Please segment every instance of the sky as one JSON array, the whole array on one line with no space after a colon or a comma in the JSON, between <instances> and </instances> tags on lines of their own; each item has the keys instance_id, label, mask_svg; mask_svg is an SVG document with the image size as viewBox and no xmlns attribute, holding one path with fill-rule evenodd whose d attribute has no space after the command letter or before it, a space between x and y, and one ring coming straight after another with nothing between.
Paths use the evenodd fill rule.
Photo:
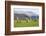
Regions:
<instances>
[{"instance_id":1,"label":"sky","mask_svg":"<svg viewBox=\"0 0 46 36\"><path fill-rule=\"evenodd\" d=\"M29 8L14 8L14 13L22 14L29 13L30 14L32 12L38 15L39 15L39 9L35 9Z\"/></svg>"}]
</instances>

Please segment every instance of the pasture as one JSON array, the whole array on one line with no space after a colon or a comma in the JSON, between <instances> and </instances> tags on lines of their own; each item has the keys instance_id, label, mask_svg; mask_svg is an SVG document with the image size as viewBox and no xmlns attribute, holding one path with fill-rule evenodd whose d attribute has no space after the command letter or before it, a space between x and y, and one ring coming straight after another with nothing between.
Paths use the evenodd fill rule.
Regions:
<instances>
[{"instance_id":1,"label":"pasture","mask_svg":"<svg viewBox=\"0 0 46 36\"><path fill-rule=\"evenodd\" d=\"M27 19L29 20L14 20L14 27L34 27L39 26L39 19L29 19L31 20Z\"/></svg>"}]
</instances>

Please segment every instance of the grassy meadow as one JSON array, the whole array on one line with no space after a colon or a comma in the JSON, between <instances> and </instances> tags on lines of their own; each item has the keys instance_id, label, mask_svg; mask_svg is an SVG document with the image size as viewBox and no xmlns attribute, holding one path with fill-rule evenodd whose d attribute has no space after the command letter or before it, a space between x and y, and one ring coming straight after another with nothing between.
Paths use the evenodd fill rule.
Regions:
<instances>
[{"instance_id":1,"label":"grassy meadow","mask_svg":"<svg viewBox=\"0 0 46 36\"><path fill-rule=\"evenodd\" d=\"M33 27L36 26L34 27L39 26L39 20L37 19L29 19L31 20L27 19L29 20L14 20L14 27Z\"/></svg>"}]
</instances>

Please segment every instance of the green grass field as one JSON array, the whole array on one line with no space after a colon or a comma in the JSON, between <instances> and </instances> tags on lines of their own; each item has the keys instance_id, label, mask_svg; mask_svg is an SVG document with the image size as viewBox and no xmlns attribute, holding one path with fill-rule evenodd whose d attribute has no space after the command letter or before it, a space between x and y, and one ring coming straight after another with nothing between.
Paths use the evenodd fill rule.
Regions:
<instances>
[{"instance_id":1,"label":"green grass field","mask_svg":"<svg viewBox=\"0 0 46 36\"><path fill-rule=\"evenodd\" d=\"M39 26L39 22L37 18L37 20L31 20L33 19L29 20L14 20L14 27L33 27L36 26L34 27Z\"/></svg>"}]
</instances>

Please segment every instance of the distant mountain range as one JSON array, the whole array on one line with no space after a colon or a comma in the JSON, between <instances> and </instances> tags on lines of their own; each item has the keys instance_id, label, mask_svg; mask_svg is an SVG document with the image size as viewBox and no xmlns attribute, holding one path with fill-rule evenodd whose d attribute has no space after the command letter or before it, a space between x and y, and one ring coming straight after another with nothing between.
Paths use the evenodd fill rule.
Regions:
<instances>
[{"instance_id":1,"label":"distant mountain range","mask_svg":"<svg viewBox=\"0 0 46 36\"><path fill-rule=\"evenodd\" d=\"M18 19L16 18L22 19L26 19L26 18L30 19L30 18L34 19L35 17L35 19L40 17L36 14L32 12L27 12L29 13L14 13L14 19Z\"/></svg>"}]
</instances>

